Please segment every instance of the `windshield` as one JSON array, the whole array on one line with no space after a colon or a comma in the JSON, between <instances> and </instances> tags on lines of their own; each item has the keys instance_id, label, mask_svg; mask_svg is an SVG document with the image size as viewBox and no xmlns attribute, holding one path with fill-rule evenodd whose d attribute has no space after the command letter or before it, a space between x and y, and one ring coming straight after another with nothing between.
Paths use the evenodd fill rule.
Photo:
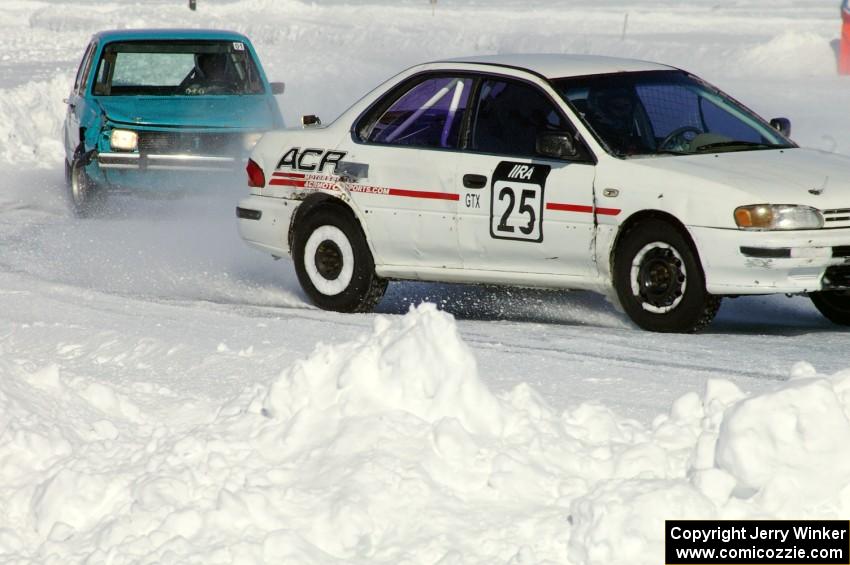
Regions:
<instances>
[{"instance_id":1,"label":"windshield","mask_svg":"<svg viewBox=\"0 0 850 565\"><path fill-rule=\"evenodd\" d=\"M743 151L795 147L792 143L758 116L717 89L682 71L649 71L567 78L554 81L557 90L570 103L585 123L612 154L622 157L668 154L695 154L715 152Z\"/></svg>"},{"instance_id":2,"label":"windshield","mask_svg":"<svg viewBox=\"0 0 850 565\"><path fill-rule=\"evenodd\" d=\"M244 43L237 41L189 41L160 40L109 43L104 49L99 62L94 89L94 95L107 96L150 95L165 96L184 95L188 96L205 95L262 94L265 90L256 67Z\"/></svg>"}]
</instances>

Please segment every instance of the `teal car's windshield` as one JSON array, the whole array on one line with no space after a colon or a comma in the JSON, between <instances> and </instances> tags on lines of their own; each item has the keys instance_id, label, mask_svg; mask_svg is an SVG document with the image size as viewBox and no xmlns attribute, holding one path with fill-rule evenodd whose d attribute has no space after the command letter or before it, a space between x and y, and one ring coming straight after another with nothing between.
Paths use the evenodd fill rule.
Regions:
<instances>
[{"instance_id":1,"label":"teal car's windshield","mask_svg":"<svg viewBox=\"0 0 850 565\"><path fill-rule=\"evenodd\" d=\"M786 148L795 146L758 116L717 89L682 71L646 71L558 79L554 81L555 88L573 107L584 122L613 155L623 157L668 154L692 154Z\"/></svg>"},{"instance_id":2,"label":"teal car's windshield","mask_svg":"<svg viewBox=\"0 0 850 565\"><path fill-rule=\"evenodd\" d=\"M154 95L158 96L234 94L264 94L264 87L256 66L244 43L237 41L200 41L152 40L109 43L104 49L98 64L93 93L100 96Z\"/></svg>"}]
</instances>

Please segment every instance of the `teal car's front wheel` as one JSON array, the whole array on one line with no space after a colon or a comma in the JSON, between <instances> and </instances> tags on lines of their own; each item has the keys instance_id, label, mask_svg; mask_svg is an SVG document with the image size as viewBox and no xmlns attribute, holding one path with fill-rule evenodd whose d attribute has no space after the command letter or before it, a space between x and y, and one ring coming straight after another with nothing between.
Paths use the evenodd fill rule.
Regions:
<instances>
[{"instance_id":1,"label":"teal car's front wheel","mask_svg":"<svg viewBox=\"0 0 850 565\"><path fill-rule=\"evenodd\" d=\"M76 156L71 163L65 162L66 192L70 207L75 216L83 218L92 216L103 205L104 193L96 183L87 174L83 160Z\"/></svg>"}]
</instances>

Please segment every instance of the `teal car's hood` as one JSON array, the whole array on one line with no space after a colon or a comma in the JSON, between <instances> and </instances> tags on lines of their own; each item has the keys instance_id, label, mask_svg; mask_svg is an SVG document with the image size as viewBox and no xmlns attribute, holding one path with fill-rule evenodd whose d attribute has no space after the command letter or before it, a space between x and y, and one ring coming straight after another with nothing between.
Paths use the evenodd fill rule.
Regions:
<instances>
[{"instance_id":1,"label":"teal car's hood","mask_svg":"<svg viewBox=\"0 0 850 565\"><path fill-rule=\"evenodd\" d=\"M220 96L127 96L99 97L98 101L110 121L121 123L148 126L211 128L231 128L243 130L268 130L281 126L277 122L277 113L270 108L270 99L262 95L222 95Z\"/></svg>"}]
</instances>

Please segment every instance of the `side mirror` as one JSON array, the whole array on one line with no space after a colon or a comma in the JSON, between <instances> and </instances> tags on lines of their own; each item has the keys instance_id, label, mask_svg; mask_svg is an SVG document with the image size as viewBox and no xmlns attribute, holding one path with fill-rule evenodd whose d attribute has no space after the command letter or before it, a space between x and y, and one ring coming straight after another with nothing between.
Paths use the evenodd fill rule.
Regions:
<instances>
[{"instance_id":1,"label":"side mirror","mask_svg":"<svg viewBox=\"0 0 850 565\"><path fill-rule=\"evenodd\" d=\"M570 159L578 156L578 151L575 144L575 140L572 134L568 132L545 132L538 134L536 141L536 152L541 156L558 159Z\"/></svg>"},{"instance_id":2,"label":"side mirror","mask_svg":"<svg viewBox=\"0 0 850 565\"><path fill-rule=\"evenodd\" d=\"M282 95L285 91L285 82L271 82L270 84L273 95Z\"/></svg>"},{"instance_id":3,"label":"side mirror","mask_svg":"<svg viewBox=\"0 0 850 565\"><path fill-rule=\"evenodd\" d=\"M302 127L306 128L309 127L313 127L320 126L322 122L318 116L314 115L303 115L302 118Z\"/></svg>"},{"instance_id":4,"label":"side mirror","mask_svg":"<svg viewBox=\"0 0 850 565\"><path fill-rule=\"evenodd\" d=\"M790 138L791 132L791 123L789 119L785 118L775 118L770 120L770 125L773 127L785 136Z\"/></svg>"}]
</instances>

